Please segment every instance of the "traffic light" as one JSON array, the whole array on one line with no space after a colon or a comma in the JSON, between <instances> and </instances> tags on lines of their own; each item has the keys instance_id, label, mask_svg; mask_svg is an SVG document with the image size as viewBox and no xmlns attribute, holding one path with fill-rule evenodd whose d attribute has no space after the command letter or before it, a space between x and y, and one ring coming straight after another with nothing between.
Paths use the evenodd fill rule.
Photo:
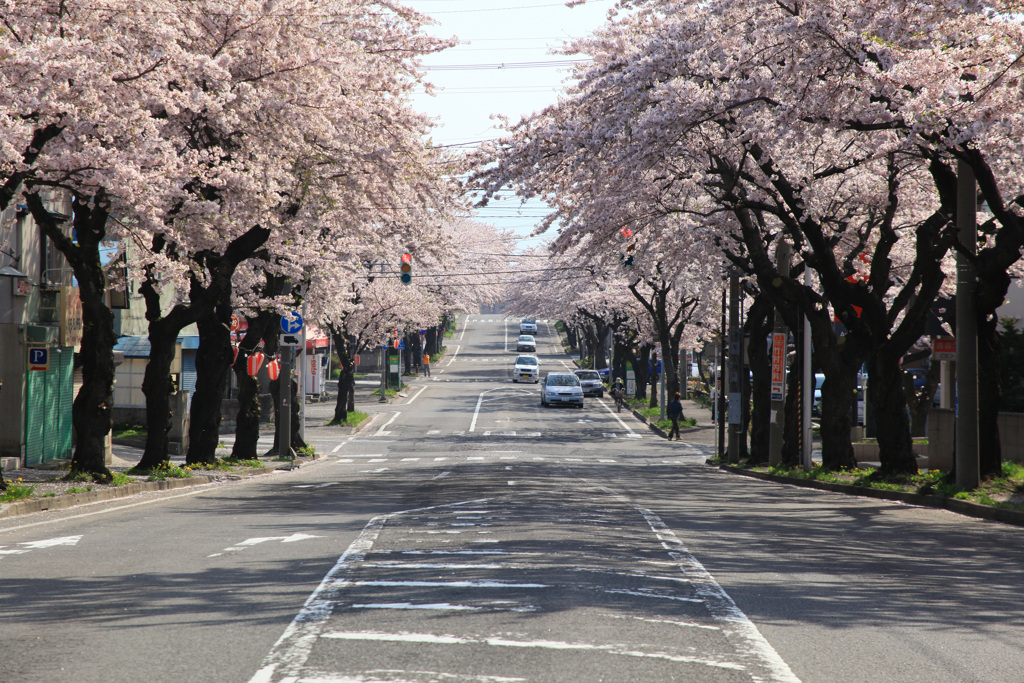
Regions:
<instances>
[{"instance_id":1,"label":"traffic light","mask_svg":"<svg viewBox=\"0 0 1024 683\"><path fill-rule=\"evenodd\" d=\"M401 257L400 276L402 284L411 284L412 278L412 272L411 255L408 253L403 253Z\"/></svg>"}]
</instances>

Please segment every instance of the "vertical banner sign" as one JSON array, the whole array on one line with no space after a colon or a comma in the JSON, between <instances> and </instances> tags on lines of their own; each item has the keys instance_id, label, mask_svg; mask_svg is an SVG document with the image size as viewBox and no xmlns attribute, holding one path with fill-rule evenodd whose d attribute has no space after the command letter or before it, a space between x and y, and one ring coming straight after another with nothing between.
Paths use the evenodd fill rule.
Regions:
<instances>
[{"instance_id":1,"label":"vertical banner sign","mask_svg":"<svg viewBox=\"0 0 1024 683\"><path fill-rule=\"evenodd\" d=\"M631 363L627 360L626 365L626 394L629 396L635 396L636 392L636 385L635 372Z\"/></svg>"},{"instance_id":2,"label":"vertical banner sign","mask_svg":"<svg viewBox=\"0 0 1024 683\"><path fill-rule=\"evenodd\" d=\"M771 379L771 401L780 401L784 400L786 348L788 339L786 334L780 333L774 333L772 336L772 356Z\"/></svg>"}]
</instances>

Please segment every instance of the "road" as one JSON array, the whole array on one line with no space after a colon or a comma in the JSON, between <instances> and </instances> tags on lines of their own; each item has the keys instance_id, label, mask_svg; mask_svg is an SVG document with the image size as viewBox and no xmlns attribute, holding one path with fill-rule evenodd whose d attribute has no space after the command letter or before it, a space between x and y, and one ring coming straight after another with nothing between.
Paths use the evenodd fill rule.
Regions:
<instances>
[{"instance_id":1,"label":"road","mask_svg":"<svg viewBox=\"0 0 1024 683\"><path fill-rule=\"evenodd\" d=\"M248 480L4 520L0 526L0 633L2 681L477 681L1024 681L1024 530L940 511L791 487L726 474L704 464L714 436L696 432L689 442L664 442L631 417L613 412L607 400L587 399L585 408L540 408L538 386L510 383L518 321L476 315L463 319L430 380L414 380L402 402L369 406L374 419L356 435L341 435L311 413L306 438L328 457L299 469ZM568 366L553 329L541 322L538 340L543 372Z\"/></svg>"}]
</instances>

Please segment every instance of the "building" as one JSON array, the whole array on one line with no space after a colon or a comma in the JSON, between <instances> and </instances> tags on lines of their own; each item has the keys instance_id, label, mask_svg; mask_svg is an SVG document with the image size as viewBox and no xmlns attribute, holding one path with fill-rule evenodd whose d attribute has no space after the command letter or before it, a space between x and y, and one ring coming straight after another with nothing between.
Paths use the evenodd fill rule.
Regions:
<instances>
[{"instance_id":1,"label":"building","mask_svg":"<svg viewBox=\"0 0 1024 683\"><path fill-rule=\"evenodd\" d=\"M81 306L70 268L64 257L41 232L23 205L16 202L0 215L0 383L0 454L6 467L21 465L35 466L70 456L73 442L71 419L71 408L75 393L74 356L80 345L82 328ZM53 213L71 219L71 200L66 194L54 191L43 195L47 209Z\"/></svg>"}]
</instances>

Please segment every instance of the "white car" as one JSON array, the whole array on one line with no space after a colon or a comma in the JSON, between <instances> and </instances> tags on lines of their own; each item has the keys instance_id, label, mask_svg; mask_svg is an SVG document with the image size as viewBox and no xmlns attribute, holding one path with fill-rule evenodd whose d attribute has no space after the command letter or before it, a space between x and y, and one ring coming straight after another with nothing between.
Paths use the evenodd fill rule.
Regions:
<instances>
[{"instance_id":1,"label":"white car","mask_svg":"<svg viewBox=\"0 0 1024 683\"><path fill-rule=\"evenodd\" d=\"M540 361L535 355L521 355L516 358L512 371L512 380L515 384L521 381L527 381L535 383L540 382L539 373Z\"/></svg>"},{"instance_id":2,"label":"white car","mask_svg":"<svg viewBox=\"0 0 1024 683\"><path fill-rule=\"evenodd\" d=\"M536 353L536 342L534 337L530 335L520 335L517 341L517 345L516 350L519 352L523 352Z\"/></svg>"},{"instance_id":3,"label":"white car","mask_svg":"<svg viewBox=\"0 0 1024 683\"><path fill-rule=\"evenodd\" d=\"M573 372L580 380L581 386L585 396L594 395L599 398L603 397L604 391L604 385L600 375L596 370L580 369Z\"/></svg>"},{"instance_id":4,"label":"white car","mask_svg":"<svg viewBox=\"0 0 1024 683\"><path fill-rule=\"evenodd\" d=\"M538 328L535 318L525 318L521 320L520 329L520 334L535 334L538 332Z\"/></svg>"},{"instance_id":5,"label":"white car","mask_svg":"<svg viewBox=\"0 0 1024 683\"><path fill-rule=\"evenodd\" d=\"M575 374L568 372L549 372L541 385L541 406L560 405L574 405L582 408L584 404L583 392L579 379Z\"/></svg>"}]
</instances>

